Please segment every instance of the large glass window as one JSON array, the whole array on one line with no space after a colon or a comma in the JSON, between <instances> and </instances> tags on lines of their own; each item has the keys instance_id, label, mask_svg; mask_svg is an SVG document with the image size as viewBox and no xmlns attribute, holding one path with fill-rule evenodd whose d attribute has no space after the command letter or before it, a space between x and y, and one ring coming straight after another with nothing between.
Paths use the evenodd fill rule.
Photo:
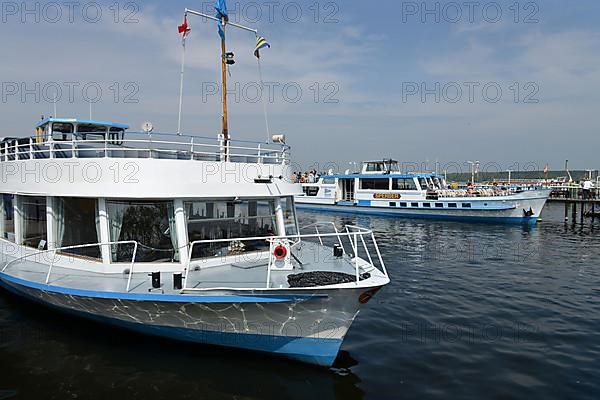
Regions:
<instances>
[{"instance_id":1,"label":"large glass window","mask_svg":"<svg viewBox=\"0 0 600 400\"><path fill-rule=\"evenodd\" d=\"M56 248L99 243L100 239L98 220L97 199L73 198L54 198L55 232ZM63 252L98 259L102 257L101 256L99 247L86 247L66 250Z\"/></svg>"},{"instance_id":2,"label":"large glass window","mask_svg":"<svg viewBox=\"0 0 600 400\"><path fill-rule=\"evenodd\" d=\"M389 179L385 178L386 179L379 178L381 179L361 179L361 189L378 190L389 190Z\"/></svg>"},{"instance_id":3,"label":"large glass window","mask_svg":"<svg viewBox=\"0 0 600 400\"><path fill-rule=\"evenodd\" d=\"M287 197L280 200L282 205L284 217L285 231L285 235L297 235L298 233L296 217L294 211L295 207L294 206L294 201L292 197Z\"/></svg>"},{"instance_id":4,"label":"large glass window","mask_svg":"<svg viewBox=\"0 0 600 400\"><path fill-rule=\"evenodd\" d=\"M251 237L278 236L275 212L275 198L265 200L213 201L194 201L185 203L186 217L189 241L209 240ZM264 240L243 241L239 243L225 242L198 244L194 246L192 257L197 258L224 255L229 254L233 248L243 251L269 250L269 243ZM293 210L293 200L288 199L283 206L286 229L295 232L295 216Z\"/></svg>"},{"instance_id":5,"label":"large glass window","mask_svg":"<svg viewBox=\"0 0 600 400\"><path fill-rule=\"evenodd\" d=\"M170 262L179 260L179 254L173 203L169 201L108 201L107 206L109 218L111 242L124 241L138 241L138 247L136 260L143 262ZM134 246L130 244L112 245L111 253L113 262L130 262L132 257Z\"/></svg>"},{"instance_id":6,"label":"large glass window","mask_svg":"<svg viewBox=\"0 0 600 400\"><path fill-rule=\"evenodd\" d=\"M23 245L35 248L42 250L47 248L47 234L46 201L46 197L39 197L21 196L19 199L19 207L22 220L22 241Z\"/></svg>"},{"instance_id":7,"label":"large glass window","mask_svg":"<svg viewBox=\"0 0 600 400\"><path fill-rule=\"evenodd\" d=\"M15 243L14 209L14 195L10 194L4 194L1 196L2 204L2 213L1 220L2 218L1 233L3 238Z\"/></svg>"},{"instance_id":8,"label":"large glass window","mask_svg":"<svg viewBox=\"0 0 600 400\"><path fill-rule=\"evenodd\" d=\"M401 178L397 179L393 179L392 182L392 190L404 190L408 191L417 190L417 187L415 183L413 178Z\"/></svg>"}]
</instances>

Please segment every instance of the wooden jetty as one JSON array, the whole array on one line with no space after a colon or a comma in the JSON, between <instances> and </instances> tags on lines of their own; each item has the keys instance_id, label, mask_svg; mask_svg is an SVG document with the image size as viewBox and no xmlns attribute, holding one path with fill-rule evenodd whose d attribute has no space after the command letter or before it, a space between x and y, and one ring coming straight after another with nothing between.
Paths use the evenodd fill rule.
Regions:
<instances>
[{"instance_id":1,"label":"wooden jetty","mask_svg":"<svg viewBox=\"0 0 600 400\"><path fill-rule=\"evenodd\" d=\"M600 197L599 199L600 189L594 189L585 191L578 185L566 185L554 188L549 198L548 202L559 203L563 203L565 207L565 221L569 221L570 214L572 222L576 222L579 216L580 222L583 223L585 218L600 219Z\"/></svg>"}]
</instances>

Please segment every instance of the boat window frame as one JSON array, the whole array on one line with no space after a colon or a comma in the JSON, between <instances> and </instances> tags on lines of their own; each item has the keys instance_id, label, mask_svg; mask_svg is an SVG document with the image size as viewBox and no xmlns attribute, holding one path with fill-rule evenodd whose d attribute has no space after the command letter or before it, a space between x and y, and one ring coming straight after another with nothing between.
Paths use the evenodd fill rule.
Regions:
<instances>
[{"instance_id":1,"label":"boat window frame","mask_svg":"<svg viewBox=\"0 0 600 400\"><path fill-rule=\"evenodd\" d=\"M262 207L257 203L257 215L250 215L248 210L248 215L234 215L230 217L214 217L197 219L196 223L210 223L214 231L216 223L224 223L239 220L247 220L254 219L257 221L264 219L270 219L269 232L263 234L257 230L257 233L250 233L246 236L234 234L229 237L217 238L220 239L232 239L248 237L278 236L279 228L277 220L277 203L279 203L284 214L284 227L286 231L282 235L288 235L287 230L289 223L286 223L286 210L290 209L289 205L283 204L285 199L289 199L293 213L293 224L296 234L299 231L295 203L293 196L284 196L280 197L269 197L237 199L227 199L223 198L213 199L188 199L184 200L183 204L186 232L186 239L188 243L203 240L211 240L206 238L192 240L190 233L189 203L209 203L213 204L211 214L215 213L215 203L220 203L221 208L225 205L228 213L230 209L230 205L234 205L233 212L235 214L235 205L253 202L264 202L271 210L270 214L260 215L258 210ZM214 249L210 246L205 246L209 252L215 252L215 254L201 254L199 255L189 254L189 258L195 262L205 260L210 260L216 257L221 257L217 253L228 247L233 241L228 242L217 242ZM269 244L265 242L262 247L245 252L243 254L254 254L269 251ZM194 246L194 253L200 249L200 245ZM240 229L243 229L243 224L239 223ZM264 220L262 225L264 230ZM243 244L247 242L239 241Z\"/></svg>"},{"instance_id":2,"label":"boat window frame","mask_svg":"<svg viewBox=\"0 0 600 400\"><path fill-rule=\"evenodd\" d=\"M410 177L412 178L392 178L391 181L392 186L391 190L396 191L418 191L418 187L414 177ZM406 181L411 181L412 183L412 188L407 188L406 183ZM404 181L404 185L401 186L397 185L400 180Z\"/></svg>"},{"instance_id":3,"label":"boat window frame","mask_svg":"<svg viewBox=\"0 0 600 400\"><path fill-rule=\"evenodd\" d=\"M76 127L74 123L63 121L54 121L50 123L51 127L51 136L53 141L71 141L75 132L76 132ZM54 126L61 126L59 125L66 126L70 126L71 129L70 132L56 131ZM62 135L62 137L58 137L55 135Z\"/></svg>"},{"instance_id":4,"label":"boat window frame","mask_svg":"<svg viewBox=\"0 0 600 400\"><path fill-rule=\"evenodd\" d=\"M381 178L360 178L359 186L361 190L365 190L384 191L389 191L391 182L389 177L383 177ZM368 187L364 187L364 185L365 181L369 181L376 182L386 181L387 183L387 187L385 188L380 188L375 185L372 188Z\"/></svg>"}]
</instances>

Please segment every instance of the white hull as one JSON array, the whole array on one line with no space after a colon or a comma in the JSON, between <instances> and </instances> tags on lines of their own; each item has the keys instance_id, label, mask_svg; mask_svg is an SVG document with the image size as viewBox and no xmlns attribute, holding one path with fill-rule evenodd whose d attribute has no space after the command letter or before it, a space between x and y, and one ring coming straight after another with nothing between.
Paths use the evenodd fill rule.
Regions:
<instances>
[{"instance_id":1,"label":"white hull","mask_svg":"<svg viewBox=\"0 0 600 400\"><path fill-rule=\"evenodd\" d=\"M400 217L447 219L470 221L504 222L523 223L536 223L540 216L549 194L548 190L532 190L510 196L492 197L440 198L436 200L417 199L407 200L366 201L346 202L337 202L330 198L323 198L303 196L296 196L296 204L299 209L381 215ZM426 203L430 207L423 207Z\"/></svg>"}]
</instances>

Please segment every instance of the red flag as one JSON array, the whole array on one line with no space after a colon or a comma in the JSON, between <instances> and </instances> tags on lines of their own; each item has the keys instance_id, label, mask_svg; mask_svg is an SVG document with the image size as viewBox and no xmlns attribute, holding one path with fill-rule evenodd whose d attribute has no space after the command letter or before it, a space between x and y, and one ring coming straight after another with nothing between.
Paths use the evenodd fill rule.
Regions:
<instances>
[{"instance_id":1,"label":"red flag","mask_svg":"<svg viewBox=\"0 0 600 400\"><path fill-rule=\"evenodd\" d=\"M546 164L544 168L544 173L548 173L549 169L548 164Z\"/></svg>"},{"instance_id":2,"label":"red flag","mask_svg":"<svg viewBox=\"0 0 600 400\"><path fill-rule=\"evenodd\" d=\"M184 35L191 30L188 25L187 20L187 16L185 16L184 19L184 21L182 25L178 26L178 31L181 35L182 32Z\"/></svg>"}]
</instances>

